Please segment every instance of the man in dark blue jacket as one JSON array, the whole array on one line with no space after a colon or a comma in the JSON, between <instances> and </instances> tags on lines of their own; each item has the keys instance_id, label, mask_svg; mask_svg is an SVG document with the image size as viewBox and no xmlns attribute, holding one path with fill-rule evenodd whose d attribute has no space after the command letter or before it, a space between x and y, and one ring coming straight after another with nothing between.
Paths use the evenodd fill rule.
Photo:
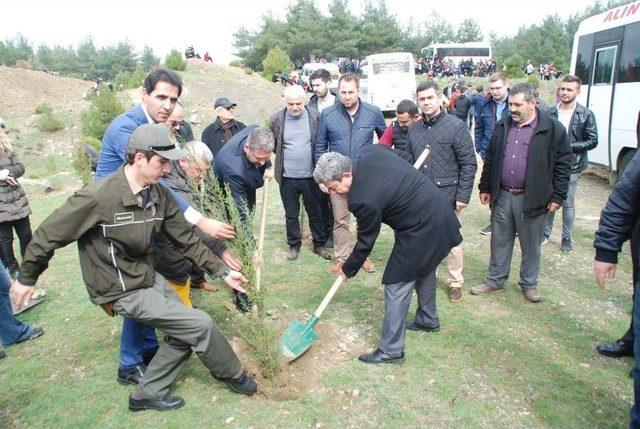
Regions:
<instances>
[{"instance_id":1,"label":"man in dark blue jacket","mask_svg":"<svg viewBox=\"0 0 640 429\"><path fill-rule=\"evenodd\" d=\"M386 124L383 116L379 108L361 101L359 97L359 77L354 74L347 74L340 77L338 85L340 102L323 110L319 118L315 154L316 163L322 155L328 152L336 152L348 157L353 160L357 157L362 149L372 144L374 131L380 138L386 129ZM333 238L336 263L331 267L331 272L339 272L351 250L349 244L349 222L350 216L345 195L339 194L331 194L330 196L334 220ZM375 266L368 258L363 265L365 272L375 272Z\"/></svg>"},{"instance_id":2,"label":"man in dark blue jacket","mask_svg":"<svg viewBox=\"0 0 640 429\"><path fill-rule=\"evenodd\" d=\"M635 155L630 162L621 180L614 189L601 214L599 226L595 236L594 246L596 250L594 269L596 280L600 287L604 288L606 279L614 279L618 260L618 254L621 250L623 243L631 237L634 229L640 219L640 150ZM630 428L640 428L640 371L638 359L640 355L640 341L634 341L633 346L633 353L636 358L633 371L634 385L634 404L631 410L631 419ZM634 285L635 290L632 320L634 337L638 338L640 334L640 294L638 290L639 282ZM634 271L639 268L637 260L634 260Z\"/></svg>"}]
</instances>

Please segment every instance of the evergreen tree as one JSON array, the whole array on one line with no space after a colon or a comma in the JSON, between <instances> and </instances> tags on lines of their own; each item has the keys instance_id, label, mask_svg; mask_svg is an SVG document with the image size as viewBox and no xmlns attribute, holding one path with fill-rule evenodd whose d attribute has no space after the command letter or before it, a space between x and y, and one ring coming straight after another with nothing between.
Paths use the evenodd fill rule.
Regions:
<instances>
[{"instance_id":1,"label":"evergreen tree","mask_svg":"<svg viewBox=\"0 0 640 429\"><path fill-rule=\"evenodd\" d=\"M479 25L475 19L471 18L465 18L459 26L456 35L456 41L460 43L471 42L475 42L482 41L483 37L481 29Z\"/></svg>"},{"instance_id":2,"label":"evergreen tree","mask_svg":"<svg viewBox=\"0 0 640 429\"><path fill-rule=\"evenodd\" d=\"M148 71L152 69L157 65L160 64L160 58L155 56L152 48L148 46L144 46L142 54L140 58L140 63L144 71Z\"/></svg>"}]
</instances>

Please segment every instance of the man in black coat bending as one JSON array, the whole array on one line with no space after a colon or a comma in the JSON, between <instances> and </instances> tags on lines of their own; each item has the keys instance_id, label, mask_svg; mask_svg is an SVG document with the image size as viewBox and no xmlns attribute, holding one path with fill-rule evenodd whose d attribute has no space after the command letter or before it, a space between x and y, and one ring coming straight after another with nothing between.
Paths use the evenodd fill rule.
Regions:
<instances>
[{"instance_id":1,"label":"man in black coat bending","mask_svg":"<svg viewBox=\"0 0 640 429\"><path fill-rule=\"evenodd\" d=\"M361 266L372 250L383 223L389 225L395 232L395 242L382 279L385 289L385 314L379 347L371 353L358 357L364 363L402 362L404 358L405 329L434 332L440 330L435 299L435 270L437 266L453 247L461 244L460 225L447 199L431 180L395 154L388 148L378 145L370 145L362 150L353 163L349 158L334 152L327 153L319 159L314 172L315 182L325 185L329 192L348 195L348 210L356 216L358 226L357 243L342 268L341 274L345 280L356 275ZM418 306L414 322L406 321L414 287L418 297Z\"/></svg>"}]
</instances>

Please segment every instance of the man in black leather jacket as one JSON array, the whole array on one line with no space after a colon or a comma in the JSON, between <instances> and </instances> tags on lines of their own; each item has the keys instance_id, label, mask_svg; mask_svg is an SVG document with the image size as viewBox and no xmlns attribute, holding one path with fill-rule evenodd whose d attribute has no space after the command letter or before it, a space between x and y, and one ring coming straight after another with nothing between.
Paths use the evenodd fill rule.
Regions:
<instances>
[{"instance_id":1,"label":"man in black leather jacket","mask_svg":"<svg viewBox=\"0 0 640 429\"><path fill-rule=\"evenodd\" d=\"M561 249L564 253L569 253L573 250L571 233L575 222L575 197L579 179L582 172L587 168L588 162L587 152L595 148L598 143L598 136L595 116L592 111L577 102L576 97L580 92L581 80L577 76L565 75L559 89L561 103L547 110L549 115L559 120L566 127L567 135L573 153L569 186L566 199L562 202L562 217L563 223ZM548 242L552 232L555 212L549 212L547 216L543 245Z\"/></svg>"}]
</instances>

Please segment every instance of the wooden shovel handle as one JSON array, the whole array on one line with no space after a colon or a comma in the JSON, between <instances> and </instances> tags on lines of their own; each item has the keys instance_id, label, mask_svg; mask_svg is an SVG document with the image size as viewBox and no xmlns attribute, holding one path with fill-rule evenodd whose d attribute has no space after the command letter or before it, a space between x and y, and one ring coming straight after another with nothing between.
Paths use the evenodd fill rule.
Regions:
<instances>
[{"instance_id":1,"label":"wooden shovel handle","mask_svg":"<svg viewBox=\"0 0 640 429\"><path fill-rule=\"evenodd\" d=\"M320 318L321 315L343 282L343 278L340 274L335 281L331 288L314 314L315 318Z\"/></svg>"},{"instance_id":2,"label":"wooden shovel handle","mask_svg":"<svg viewBox=\"0 0 640 429\"><path fill-rule=\"evenodd\" d=\"M261 280L261 273L264 262L263 254L264 242L265 231L266 225L267 203L268 188L269 182L269 178L264 179L263 191L263 195L261 211L261 217L259 231L258 245L257 252L258 250L259 263L256 269L256 291L260 292Z\"/></svg>"},{"instance_id":3,"label":"wooden shovel handle","mask_svg":"<svg viewBox=\"0 0 640 429\"><path fill-rule=\"evenodd\" d=\"M421 155L419 157L414 164L414 168L419 169L420 169L422 165L430 154L430 150L429 148L425 148Z\"/></svg>"}]
</instances>

